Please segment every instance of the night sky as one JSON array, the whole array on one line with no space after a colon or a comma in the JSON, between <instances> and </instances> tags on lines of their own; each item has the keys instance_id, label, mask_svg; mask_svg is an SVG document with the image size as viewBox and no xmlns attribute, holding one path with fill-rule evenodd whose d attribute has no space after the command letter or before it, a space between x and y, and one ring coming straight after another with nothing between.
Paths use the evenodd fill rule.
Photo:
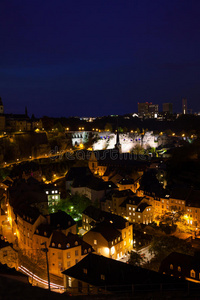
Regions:
<instances>
[{"instance_id":1,"label":"night sky","mask_svg":"<svg viewBox=\"0 0 200 300\"><path fill-rule=\"evenodd\" d=\"M160 104L160 110L162 102L173 102L175 111L181 111L181 99L185 96L188 100L188 107L200 112L200 0L70 0L0 0L0 35L1 39L0 54L0 92L5 108L5 113L23 113L27 105L29 116L33 113L37 116L99 116L111 114L123 114L137 111L137 103L149 101Z\"/></svg>"}]
</instances>

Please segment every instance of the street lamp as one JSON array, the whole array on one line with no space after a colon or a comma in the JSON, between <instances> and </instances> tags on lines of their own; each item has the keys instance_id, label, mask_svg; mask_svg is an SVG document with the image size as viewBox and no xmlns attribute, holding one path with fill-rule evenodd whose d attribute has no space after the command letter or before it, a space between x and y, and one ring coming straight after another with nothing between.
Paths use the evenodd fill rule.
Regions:
<instances>
[{"instance_id":1,"label":"street lamp","mask_svg":"<svg viewBox=\"0 0 200 300\"><path fill-rule=\"evenodd\" d=\"M41 249L46 255L46 259L47 269L48 283L48 288L50 291L50 279L49 270L48 255L47 256L48 250L47 245L46 241L40 244L45 246L45 248Z\"/></svg>"}]
</instances>

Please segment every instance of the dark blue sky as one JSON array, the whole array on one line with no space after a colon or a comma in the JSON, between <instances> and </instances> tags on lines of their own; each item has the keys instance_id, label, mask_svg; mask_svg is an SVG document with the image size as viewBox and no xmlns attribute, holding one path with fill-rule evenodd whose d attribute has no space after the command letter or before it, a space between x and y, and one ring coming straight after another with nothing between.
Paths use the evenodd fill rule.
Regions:
<instances>
[{"instance_id":1,"label":"dark blue sky","mask_svg":"<svg viewBox=\"0 0 200 300\"><path fill-rule=\"evenodd\" d=\"M0 54L0 95L4 103L6 112L23 113L26 105L30 116L33 112L36 116L48 115L53 116L97 116L111 114L122 114L137 111L137 102L149 101L160 104L160 109L163 102L174 102L174 111L181 111L181 97L188 97L188 106L195 111L200 111L200 0L72 0L36 0L32 1L22 0L0 0L0 35L1 39Z\"/></svg>"}]
</instances>

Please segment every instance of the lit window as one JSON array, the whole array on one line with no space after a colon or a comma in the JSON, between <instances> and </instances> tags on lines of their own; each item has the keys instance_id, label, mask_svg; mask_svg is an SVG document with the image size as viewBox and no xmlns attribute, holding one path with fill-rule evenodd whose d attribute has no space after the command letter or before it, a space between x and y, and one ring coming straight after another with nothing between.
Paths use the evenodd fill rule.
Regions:
<instances>
[{"instance_id":1,"label":"lit window","mask_svg":"<svg viewBox=\"0 0 200 300\"><path fill-rule=\"evenodd\" d=\"M182 267L178 266L178 271L181 272L181 268Z\"/></svg>"},{"instance_id":2,"label":"lit window","mask_svg":"<svg viewBox=\"0 0 200 300\"><path fill-rule=\"evenodd\" d=\"M67 254L67 258L70 258L71 256L69 251Z\"/></svg>"},{"instance_id":3,"label":"lit window","mask_svg":"<svg viewBox=\"0 0 200 300\"><path fill-rule=\"evenodd\" d=\"M46 194L49 194L48 190L47 192L46 190Z\"/></svg>"},{"instance_id":4,"label":"lit window","mask_svg":"<svg viewBox=\"0 0 200 300\"><path fill-rule=\"evenodd\" d=\"M133 211L135 211L135 208L133 208Z\"/></svg>"},{"instance_id":5,"label":"lit window","mask_svg":"<svg viewBox=\"0 0 200 300\"><path fill-rule=\"evenodd\" d=\"M54 194L54 191L52 191L52 194Z\"/></svg>"},{"instance_id":6,"label":"lit window","mask_svg":"<svg viewBox=\"0 0 200 300\"><path fill-rule=\"evenodd\" d=\"M97 240L94 240L94 245L97 245Z\"/></svg>"},{"instance_id":7,"label":"lit window","mask_svg":"<svg viewBox=\"0 0 200 300\"><path fill-rule=\"evenodd\" d=\"M138 208L138 211L140 211L140 208Z\"/></svg>"},{"instance_id":8,"label":"lit window","mask_svg":"<svg viewBox=\"0 0 200 300\"><path fill-rule=\"evenodd\" d=\"M76 240L75 243L76 247L78 244L78 242Z\"/></svg>"},{"instance_id":9,"label":"lit window","mask_svg":"<svg viewBox=\"0 0 200 300\"><path fill-rule=\"evenodd\" d=\"M140 214L139 216L138 214L138 218L141 218Z\"/></svg>"},{"instance_id":10,"label":"lit window","mask_svg":"<svg viewBox=\"0 0 200 300\"><path fill-rule=\"evenodd\" d=\"M105 275L101 274L101 280L105 280Z\"/></svg>"},{"instance_id":11,"label":"lit window","mask_svg":"<svg viewBox=\"0 0 200 300\"><path fill-rule=\"evenodd\" d=\"M55 243L52 243L52 247L55 247Z\"/></svg>"},{"instance_id":12,"label":"lit window","mask_svg":"<svg viewBox=\"0 0 200 300\"><path fill-rule=\"evenodd\" d=\"M68 277L68 287L72 288L70 287L72 287L72 281L71 277Z\"/></svg>"},{"instance_id":13,"label":"lit window","mask_svg":"<svg viewBox=\"0 0 200 300\"><path fill-rule=\"evenodd\" d=\"M56 193L58 193L57 189L55 192Z\"/></svg>"},{"instance_id":14,"label":"lit window","mask_svg":"<svg viewBox=\"0 0 200 300\"><path fill-rule=\"evenodd\" d=\"M131 207L129 207L129 210L131 210Z\"/></svg>"},{"instance_id":15,"label":"lit window","mask_svg":"<svg viewBox=\"0 0 200 300\"><path fill-rule=\"evenodd\" d=\"M66 246L68 249L70 246L70 244L68 242Z\"/></svg>"},{"instance_id":16,"label":"lit window","mask_svg":"<svg viewBox=\"0 0 200 300\"><path fill-rule=\"evenodd\" d=\"M173 266L174 265L170 264L170 269L173 270Z\"/></svg>"},{"instance_id":17,"label":"lit window","mask_svg":"<svg viewBox=\"0 0 200 300\"><path fill-rule=\"evenodd\" d=\"M87 274L87 269L85 267L83 270L84 275L85 274Z\"/></svg>"},{"instance_id":18,"label":"lit window","mask_svg":"<svg viewBox=\"0 0 200 300\"><path fill-rule=\"evenodd\" d=\"M196 276L196 274L194 270L191 270L190 272L190 276L193 278L197 277Z\"/></svg>"},{"instance_id":19,"label":"lit window","mask_svg":"<svg viewBox=\"0 0 200 300\"><path fill-rule=\"evenodd\" d=\"M58 248L61 248L61 244L58 244Z\"/></svg>"}]
</instances>

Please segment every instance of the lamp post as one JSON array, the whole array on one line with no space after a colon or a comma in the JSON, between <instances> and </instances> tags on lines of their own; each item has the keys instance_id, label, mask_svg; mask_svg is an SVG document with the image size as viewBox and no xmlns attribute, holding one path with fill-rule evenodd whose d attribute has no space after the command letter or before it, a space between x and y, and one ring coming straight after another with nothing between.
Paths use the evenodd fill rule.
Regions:
<instances>
[{"instance_id":1,"label":"lamp post","mask_svg":"<svg viewBox=\"0 0 200 300\"><path fill-rule=\"evenodd\" d=\"M47 269L48 283L48 288L50 292L50 279L49 270L48 255L47 256L48 250L46 241L40 244L45 246L45 248L41 249L46 255L46 259Z\"/></svg>"}]
</instances>

